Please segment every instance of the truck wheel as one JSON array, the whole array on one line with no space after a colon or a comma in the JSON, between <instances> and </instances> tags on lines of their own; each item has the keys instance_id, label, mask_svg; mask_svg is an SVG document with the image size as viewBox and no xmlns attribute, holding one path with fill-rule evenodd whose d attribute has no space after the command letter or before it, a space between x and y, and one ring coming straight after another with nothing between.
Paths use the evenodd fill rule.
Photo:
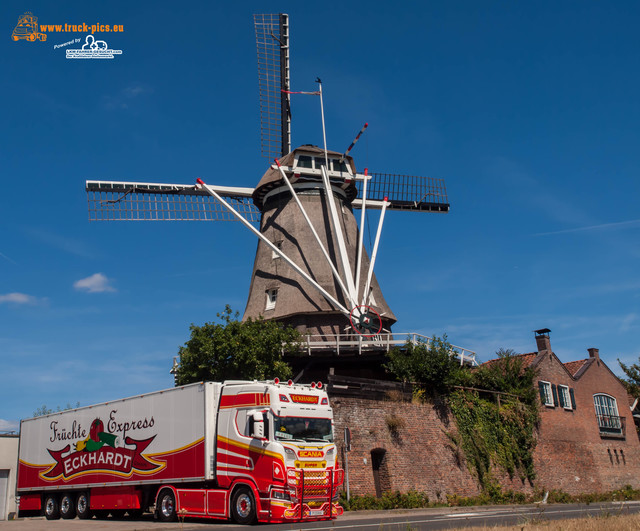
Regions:
<instances>
[{"instance_id":1,"label":"truck wheel","mask_svg":"<svg viewBox=\"0 0 640 531\"><path fill-rule=\"evenodd\" d=\"M256 508L254 498L251 490L247 487L244 486L237 489L232 497L231 506L231 511L232 519L238 524L254 524L256 517Z\"/></svg>"},{"instance_id":2,"label":"truck wheel","mask_svg":"<svg viewBox=\"0 0 640 531\"><path fill-rule=\"evenodd\" d=\"M169 490L164 490L160 495L158 501L158 517L161 521L166 522L171 522L177 520L176 505L176 501L173 492Z\"/></svg>"},{"instance_id":3,"label":"truck wheel","mask_svg":"<svg viewBox=\"0 0 640 531\"><path fill-rule=\"evenodd\" d=\"M91 515L88 493L82 492L78 494L76 501L76 513L79 519L90 519Z\"/></svg>"},{"instance_id":4,"label":"truck wheel","mask_svg":"<svg viewBox=\"0 0 640 531\"><path fill-rule=\"evenodd\" d=\"M60 508L59 506L60 516L64 519L71 519L75 518L76 514L75 500L72 494L63 494L60 500Z\"/></svg>"},{"instance_id":5,"label":"truck wheel","mask_svg":"<svg viewBox=\"0 0 640 531\"><path fill-rule=\"evenodd\" d=\"M50 495L45 498L44 509L44 513L47 520L54 520L59 519L60 515L59 506L57 498L55 495Z\"/></svg>"}]
</instances>

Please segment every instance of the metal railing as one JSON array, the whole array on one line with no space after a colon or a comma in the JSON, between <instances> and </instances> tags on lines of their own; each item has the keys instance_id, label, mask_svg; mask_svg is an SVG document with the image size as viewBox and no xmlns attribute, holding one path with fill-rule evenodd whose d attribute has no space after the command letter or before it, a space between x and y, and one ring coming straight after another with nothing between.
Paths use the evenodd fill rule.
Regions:
<instances>
[{"instance_id":1,"label":"metal railing","mask_svg":"<svg viewBox=\"0 0 640 531\"><path fill-rule=\"evenodd\" d=\"M597 421L601 436L623 438L626 436L626 432L625 417L603 414L596 414Z\"/></svg>"},{"instance_id":2,"label":"metal railing","mask_svg":"<svg viewBox=\"0 0 640 531\"><path fill-rule=\"evenodd\" d=\"M335 352L336 355L357 353L359 355L369 352L384 351L388 352L391 348L404 346L408 341L415 345L422 342L429 346L433 338L417 333L383 333L370 337L360 336L353 334L306 335L302 340L302 348L309 354ZM461 365L468 364L477 367L476 352L459 346L452 345L452 355L459 357Z\"/></svg>"}]
</instances>

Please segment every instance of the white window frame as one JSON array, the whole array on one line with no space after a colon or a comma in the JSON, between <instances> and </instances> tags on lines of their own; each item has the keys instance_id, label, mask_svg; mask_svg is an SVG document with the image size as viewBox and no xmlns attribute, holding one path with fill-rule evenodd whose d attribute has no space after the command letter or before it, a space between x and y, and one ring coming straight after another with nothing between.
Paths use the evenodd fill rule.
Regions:
<instances>
[{"instance_id":1,"label":"white window frame","mask_svg":"<svg viewBox=\"0 0 640 531\"><path fill-rule=\"evenodd\" d=\"M567 410L573 410L572 403L569 388L567 385L558 384L557 389L558 389L558 393L562 395L563 408Z\"/></svg>"},{"instance_id":2,"label":"white window frame","mask_svg":"<svg viewBox=\"0 0 640 531\"><path fill-rule=\"evenodd\" d=\"M544 384L545 393L545 401L543 405L550 407L555 407L553 396L552 387L551 383L546 381L540 381L540 383Z\"/></svg>"},{"instance_id":3,"label":"white window frame","mask_svg":"<svg viewBox=\"0 0 640 531\"><path fill-rule=\"evenodd\" d=\"M278 293L278 289L276 288L272 288L274 289L270 289L266 290L266 303L265 310L271 310L275 309L277 300Z\"/></svg>"},{"instance_id":4,"label":"white window frame","mask_svg":"<svg viewBox=\"0 0 640 531\"><path fill-rule=\"evenodd\" d=\"M594 405L599 427L608 430L618 430L622 433L622 425L617 406L617 401L615 397L604 393L597 393L593 395L594 401Z\"/></svg>"}]
</instances>

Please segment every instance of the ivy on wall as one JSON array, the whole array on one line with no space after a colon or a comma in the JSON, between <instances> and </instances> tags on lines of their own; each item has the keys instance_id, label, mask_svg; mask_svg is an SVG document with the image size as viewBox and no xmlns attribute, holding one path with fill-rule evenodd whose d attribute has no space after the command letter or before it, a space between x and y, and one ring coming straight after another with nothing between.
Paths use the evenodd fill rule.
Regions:
<instances>
[{"instance_id":1,"label":"ivy on wall","mask_svg":"<svg viewBox=\"0 0 640 531\"><path fill-rule=\"evenodd\" d=\"M536 443L535 433L539 422L539 409L534 383L536 376L535 370L524 366L522 358L511 350L499 350L497 360L474 369L462 368L452 355L454 351L445 339L436 338L428 344L408 344L402 349L391 350L386 368L401 380L413 382L419 397L443 397L456 421L457 434L448 433L455 454L462 452L471 471L475 473L481 487L486 491L494 490L499 487L492 475L492 470L497 467L503 469L512 479L516 474L523 481L533 482L535 476L533 453Z\"/></svg>"},{"instance_id":2,"label":"ivy on wall","mask_svg":"<svg viewBox=\"0 0 640 531\"><path fill-rule=\"evenodd\" d=\"M535 429L538 422L538 412L537 405L527 405L516 397L502 397L499 404L495 397L484 397L485 393L470 390L458 389L448 397L448 403L457 425L458 435L449 435L453 442L461 448L469 467L476 475L480 484L483 489L492 488L495 483L490 470L497 465L513 477L517 474L521 480L532 482L535 478L533 459L533 451L535 447Z\"/></svg>"}]
</instances>

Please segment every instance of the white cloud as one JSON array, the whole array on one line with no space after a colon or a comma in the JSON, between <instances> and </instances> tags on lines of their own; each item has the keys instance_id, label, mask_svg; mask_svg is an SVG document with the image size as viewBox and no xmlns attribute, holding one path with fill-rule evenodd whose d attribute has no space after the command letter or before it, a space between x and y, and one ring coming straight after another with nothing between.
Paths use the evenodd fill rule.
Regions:
<instances>
[{"instance_id":1,"label":"white cloud","mask_svg":"<svg viewBox=\"0 0 640 531\"><path fill-rule=\"evenodd\" d=\"M89 248L82 242L69 237L60 235L47 229L39 228L25 228L24 230L27 235L50 246L71 254L85 258L92 258L93 254Z\"/></svg>"},{"instance_id":2,"label":"white cloud","mask_svg":"<svg viewBox=\"0 0 640 531\"><path fill-rule=\"evenodd\" d=\"M0 257L1 257L11 263L15 265L17 265L17 263L13 260L4 254L0 252Z\"/></svg>"},{"instance_id":3,"label":"white cloud","mask_svg":"<svg viewBox=\"0 0 640 531\"><path fill-rule=\"evenodd\" d=\"M97 273L77 281L73 285L74 288L79 291L84 291L89 293L112 292L117 291L110 284L110 280L103 273Z\"/></svg>"},{"instance_id":4,"label":"white cloud","mask_svg":"<svg viewBox=\"0 0 640 531\"><path fill-rule=\"evenodd\" d=\"M620 332L627 332L631 330L634 326L634 325L638 320L639 316L635 313L630 313L624 317L621 323L620 328Z\"/></svg>"},{"instance_id":5,"label":"white cloud","mask_svg":"<svg viewBox=\"0 0 640 531\"><path fill-rule=\"evenodd\" d=\"M9 421L4 419L0 419L0 432L12 432L10 431L18 432L19 428L19 423L16 421Z\"/></svg>"},{"instance_id":6,"label":"white cloud","mask_svg":"<svg viewBox=\"0 0 640 531\"><path fill-rule=\"evenodd\" d=\"M640 227L640 220L631 220L622 222L608 223L575 228L534 234L537 236L543 236L576 232L599 230L619 229Z\"/></svg>"},{"instance_id":7,"label":"white cloud","mask_svg":"<svg viewBox=\"0 0 640 531\"><path fill-rule=\"evenodd\" d=\"M4 303L25 304L35 304L39 301L37 298L27 294L14 292L15 293L9 293L4 295L0 295L0 304Z\"/></svg>"}]
</instances>

